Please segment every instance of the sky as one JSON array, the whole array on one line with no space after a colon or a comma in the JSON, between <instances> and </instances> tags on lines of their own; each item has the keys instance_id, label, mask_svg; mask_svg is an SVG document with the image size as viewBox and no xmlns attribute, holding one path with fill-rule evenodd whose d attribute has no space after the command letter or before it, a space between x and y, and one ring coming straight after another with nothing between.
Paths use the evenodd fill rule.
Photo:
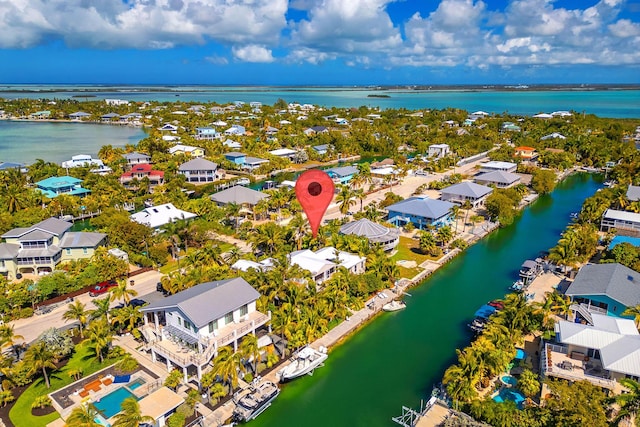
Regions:
<instances>
[{"instance_id":1,"label":"sky","mask_svg":"<svg viewBox=\"0 0 640 427\"><path fill-rule=\"evenodd\" d=\"M640 0L224 0L0 0L0 84L48 83L89 84L330 85L393 85L605 83L640 83Z\"/></svg>"}]
</instances>

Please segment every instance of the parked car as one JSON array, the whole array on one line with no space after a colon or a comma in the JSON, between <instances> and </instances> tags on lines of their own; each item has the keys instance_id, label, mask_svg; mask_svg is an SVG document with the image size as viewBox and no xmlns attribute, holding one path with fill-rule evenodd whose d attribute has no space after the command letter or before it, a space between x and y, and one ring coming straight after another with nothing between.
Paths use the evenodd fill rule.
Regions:
<instances>
[{"instance_id":1,"label":"parked car","mask_svg":"<svg viewBox=\"0 0 640 427\"><path fill-rule=\"evenodd\" d=\"M106 281L99 283L92 288L89 293L90 296L93 297L107 293L112 288L118 285L116 281L114 280L108 280L110 281Z\"/></svg>"}]
</instances>

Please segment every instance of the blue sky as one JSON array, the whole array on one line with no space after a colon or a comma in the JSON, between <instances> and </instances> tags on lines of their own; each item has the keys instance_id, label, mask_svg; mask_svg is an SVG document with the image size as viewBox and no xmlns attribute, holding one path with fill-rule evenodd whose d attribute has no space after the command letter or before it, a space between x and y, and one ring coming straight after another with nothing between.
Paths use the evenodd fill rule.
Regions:
<instances>
[{"instance_id":1,"label":"blue sky","mask_svg":"<svg viewBox=\"0 0 640 427\"><path fill-rule=\"evenodd\" d=\"M315 84L320 85L419 84L640 83L640 0L394 0L103 0L9 0L0 3L0 83L207 84L247 84L260 85Z\"/></svg>"}]
</instances>

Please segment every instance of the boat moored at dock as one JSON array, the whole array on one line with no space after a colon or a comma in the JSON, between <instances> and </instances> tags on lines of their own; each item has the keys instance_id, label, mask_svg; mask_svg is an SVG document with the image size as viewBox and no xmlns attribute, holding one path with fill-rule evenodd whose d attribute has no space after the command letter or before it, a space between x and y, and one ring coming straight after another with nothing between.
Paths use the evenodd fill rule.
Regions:
<instances>
[{"instance_id":1,"label":"boat moored at dock","mask_svg":"<svg viewBox=\"0 0 640 427\"><path fill-rule=\"evenodd\" d=\"M279 395L280 390L275 382L267 381L260 382L255 380L249 386L241 390L234 396L233 400L236 405L232 417L235 422L247 422L255 418L270 406L272 401Z\"/></svg>"},{"instance_id":2,"label":"boat moored at dock","mask_svg":"<svg viewBox=\"0 0 640 427\"><path fill-rule=\"evenodd\" d=\"M311 375L316 368L322 365L324 361L328 358L327 349L324 347L320 347L317 351L308 345L297 352L293 357L293 361L288 365L277 372L277 376L280 382L285 382L307 374Z\"/></svg>"}]
</instances>

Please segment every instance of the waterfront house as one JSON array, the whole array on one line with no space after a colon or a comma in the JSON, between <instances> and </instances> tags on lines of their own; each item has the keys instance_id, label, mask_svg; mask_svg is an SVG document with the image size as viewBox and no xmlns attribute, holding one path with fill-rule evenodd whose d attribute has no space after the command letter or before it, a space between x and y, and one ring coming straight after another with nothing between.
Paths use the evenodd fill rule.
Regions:
<instances>
[{"instance_id":1,"label":"waterfront house","mask_svg":"<svg viewBox=\"0 0 640 427\"><path fill-rule=\"evenodd\" d=\"M589 264L582 267L564 294L572 298L573 303L572 308L577 317L591 323L590 314L597 313L620 317L623 311L628 307L633 307L640 304L640 273L620 264L615 263Z\"/></svg>"},{"instance_id":2,"label":"waterfront house","mask_svg":"<svg viewBox=\"0 0 640 427\"><path fill-rule=\"evenodd\" d=\"M517 168L517 163L498 161L489 161L480 165L480 173L484 173L498 171L508 172L512 173L516 172Z\"/></svg>"},{"instance_id":3,"label":"waterfront house","mask_svg":"<svg viewBox=\"0 0 640 427\"><path fill-rule=\"evenodd\" d=\"M202 371L215 357L221 347L231 344L236 352L239 344L244 335L253 334L270 320L271 315L257 311L256 302L261 295L241 277L203 283L151 303L141 308L144 315L144 326L141 331L149 344L153 361L164 360L169 371L175 366L182 370L186 383L192 375L198 380L202 377Z\"/></svg>"},{"instance_id":4,"label":"waterfront house","mask_svg":"<svg viewBox=\"0 0 640 427\"><path fill-rule=\"evenodd\" d=\"M341 226L340 229L340 233L347 235L355 235L366 238L372 245L378 244L382 247L384 251L389 251L395 248L399 244L400 229L396 227L386 227L371 221L365 218L359 220L350 222Z\"/></svg>"},{"instance_id":5,"label":"waterfront house","mask_svg":"<svg viewBox=\"0 0 640 427\"><path fill-rule=\"evenodd\" d=\"M135 152L130 152L132 153L127 153L122 156L126 161L127 167L130 168L138 164L148 164L151 160L151 156L143 153Z\"/></svg>"},{"instance_id":6,"label":"waterfront house","mask_svg":"<svg viewBox=\"0 0 640 427\"><path fill-rule=\"evenodd\" d=\"M433 144L428 147L428 157L433 158L443 158L450 154L450 148L448 144Z\"/></svg>"},{"instance_id":7,"label":"waterfront house","mask_svg":"<svg viewBox=\"0 0 640 427\"><path fill-rule=\"evenodd\" d=\"M116 122L119 120L120 116L119 114L112 112L108 113L101 116L101 122L106 123L111 123Z\"/></svg>"},{"instance_id":8,"label":"waterfront house","mask_svg":"<svg viewBox=\"0 0 640 427\"><path fill-rule=\"evenodd\" d=\"M640 214L632 212L611 209L607 209L601 221L601 231L610 231L614 228L618 233L622 233L634 236L640 236Z\"/></svg>"},{"instance_id":9,"label":"waterfront house","mask_svg":"<svg viewBox=\"0 0 640 427\"><path fill-rule=\"evenodd\" d=\"M210 196L210 199L215 202L220 206L224 206L231 203L236 204L246 209L250 212L252 212L253 207L262 200L268 198L269 195L260 191L254 190L241 185L237 185L216 193Z\"/></svg>"},{"instance_id":10,"label":"waterfront house","mask_svg":"<svg viewBox=\"0 0 640 427\"><path fill-rule=\"evenodd\" d=\"M327 144L322 144L320 145L316 145L312 146L312 148L318 155L322 156L328 153L330 146Z\"/></svg>"},{"instance_id":11,"label":"waterfront house","mask_svg":"<svg viewBox=\"0 0 640 427\"><path fill-rule=\"evenodd\" d=\"M482 185L466 181L449 186L441 190L441 200L454 203L461 205L468 201L475 208L481 205L483 205L488 195L494 192L492 188Z\"/></svg>"},{"instance_id":12,"label":"waterfront house","mask_svg":"<svg viewBox=\"0 0 640 427\"><path fill-rule=\"evenodd\" d=\"M95 159L88 155L80 154L82 155L78 155L72 156L71 160L64 161L60 164L63 168L86 167L93 166L100 167L104 167L103 161L99 159Z\"/></svg>"},{"instance_id":13,"label":"waterfront house","mask_svg":"<svg viewBox=\"0 0 640 427\"><path fill-rule=\"evenodd\" d=\"M148 180L148 191L152 193L153 188L164 183L164 171L154 170L150 164L135 164L130 170L122 174L119 179L120 183L126 188L130 190L136 190L143 184L143 180Z\"/></svg>"},{"instance_id":14,"label":"waterfront house","mask_svg":"<svg viewBox=\"0 0 640 427\"><path fill-rule=\"evenodd\" d=\"M346 184L352 179L354 175L358 173L358 168L355 166L344 166L342 167L337 167L329 169L325 171L333 180L335 182L339 184Z\"/></svg>"},{"instance_id":15,"label":"waterfront house","mask_svg":"<svg viewBox=\"0 0 640 427\"><path fill-rule=\"evenodd\" d=\"M212 182L218 178L217 176L218 164L203 158L196 158L180 165L178 169L179 173L185 176L187 182L193 183Z\"/></svg>"},{"instance_id":16,"label":"waterfront house","mask_svg":"<svg viewBox=\"0 0 640 427\"><path fill-rule=\"evenodd\" d=\"M17 163L11 162L1 162L0 160L0 171L2 171L12 169L16 169L20 171L22 173L27 173L28 170L24 164Z\"/></svg>"},{"instance_id":17,"label":"waterfront house","mask_svg":"<svg viewBox=\"0 0 640 427\"><path fill-rule=\"evenodd\" d=\"M245 159L244 163L241 168L248 170L250 172L252 172L259 167L264 164L268 163L269 161L265 159L255 157L247 156Z\"/></svg>"},{"instance_id":18,"label":"waterfront house","mask_svg":"<svg viewBox=\"0 0 640 427\"><path fill-rule=\"evenodd\" d=\"M551 114L547 113L540 113L532 116L534 118L549 119L554 117Z\"/></svg>"},{"instance_id":19,"label":"waterfront house","mask_svg":"<svg viewBox=\"0 0 640 427\"><path fill-rule=\"evenodd\" d=\"M137 112L134 112L121 116L120 121L121 123L126 124L141 125L142 123L141 122L142 114Z\"/></svg>"},{"instance_id":20,"label":"waterfront house","mask_svg":"<svg viewBox=\"0 0 640 427\"><path fill-rule=\"evenodd\" d=\"M40 111L30 114L29 117L30 119L41 120L45 119L49 119L51 115L51 111L47 110L43 110L45 111Z\"/></svg>"},{"instance_id":21,"label":"waterfront house","mask_svg":"<svg viewBox=\"0 0 640 427\"><path fill-rule=\"evenodd\" d=\"M62 262L91 258L95 252L96 248L106 243L107 235L103 233L87 232L69 232L73 224L56 218L49 218L29 227L23 228L15 228L0 236L4 240L0 245L0 274L10 280L18 278L17 274L37 274L50 273Z\"/></svg>"},{"instance_id":22,"label":"waterfront house","mask_svg":"<svg viewBox=\"0 0 640 427\"><path fill-rule=\"evenodd\" d=\"M54 198L61 194L64 194L78 196L83 196L91 192L90 191L81 187L82 180L69 176L62 176L60 177L52 177L36 182L37 188L47 197Z\"/></svg>"},{"instance_id":23,"label":"waterfront house","mask_svg":"<svg viewBox=\"0 0 640 427\"><path fill-rule=\"evenodd\" d=\"M167 203L165 204L148 207L139 212L130 215L131 220L154 229L158 229L167 224L181 220L188 220L197 217L197 215L193 213L176 208L172 203Z\"/></svg>"},{"instance_id":24,"label":"waterfront house","mask_svg":"<svg viewBox=\"0 0 640 427\"><path fill-rule=\"evenodd\" d=\"M555 343L546 343L540 358L541 366L541 371L544 377L553 377L565 379L572 382L586 380L597 386L605 388L619 394L624 390L617 381L623 378L631 378L637 380L640 375L640 335L633 320L613 317L600 314L593 314L592 324L584 324L563 320L558 321L555 326Z\"/></svg>"},{"instance_id":25,"label":"waterfront house","mask_svg":"<svg viewBox=\"0 0 640 427\"><path fill-rule=\"evenodd\" d=\"M626 195L627 199L631 202L638 201L640 201L640 186L629 185Z\"/></svg>"},{"instance_id":26,"label":"waterfront house","mask_svg":"<svg viewBox=\"0 0 640 427\"><path fill-rule=\"evenodd\" d=\"M308 249L291 252L288 256L290 263L298 265L303 270L309 271L316 284L321 284L330 279L333 274L337 271L339 267L344 267L352 274L362 274L365 270L366 257L361 257L356 254L340 251L332 247L325 247L314 252Z\"/></svg>"},{"instance_id":27,"label":"waterfront house","mask_svg":"<svg viewBox=\"0 0 640 427\"><path fill-rule=\"evenodd\" d=\"M245 162L247 157L247 155L246 154L238 152L229 152L224 154L225 159L237 165L243 166Z\"/></svg>"},{"instance_id":28,"label":"waterfront house","mask_svg":"<svg viewBox=\"0 0 640 427\"><path fill-rule=\"evenodd\" d=\"M75 112L68 115L69 119L74 120L80 120L85 119L91 117L91 115L92 114L81 111L77 111L79 112Z\"/></svg>"},{"instance_id":29,"label":"waterfront house","mask_svg":"<svg viewBox=\"0 0 640 427\"><path fill-rule=\"evenodd\" d=\"M177 144L169 148L169 154L175 155L178 154L182 154L198 158L203 157L205 153L203 148L187 145Z\"/></svg>"},{"instance_id":30,"label":"waterfront house","mask_svg":"<svg viewBox=\"0 0 640 427\"><path fill-rule=\"evenodd\" d=\"M388 222L397 226L403 226L411 222L417 229L424 229L428 226L440 227L452 224L452 209L455 205L449 202L431 199L426 196L416 196L386 207L388 214Z\"/></svg>"},{"instance_id":31,"label":"waterfront house","mask_svg":"<svg viewBox=\"0 0 640 427\"><path fill-rule=\"evenodd\" d=\"M520 146L515 148L515 152L513 156L521 158L524 161L534 161L538 156L538 154L535 149L536 148L524 146Z\"/></svg>"},{"instance_id":32,"label":"waterfront house","mask_svg":"<svg viewBox=\"0 0 640 427\"><path fill-rule=\"evenodd\" d=\"M519 183L522 178L518 175L513 173L501 171L495 171L478 175L474 178L474 182L481 185L489 186L493 186L497 188L508 188Z\"/></svg>"}]
</instances>

